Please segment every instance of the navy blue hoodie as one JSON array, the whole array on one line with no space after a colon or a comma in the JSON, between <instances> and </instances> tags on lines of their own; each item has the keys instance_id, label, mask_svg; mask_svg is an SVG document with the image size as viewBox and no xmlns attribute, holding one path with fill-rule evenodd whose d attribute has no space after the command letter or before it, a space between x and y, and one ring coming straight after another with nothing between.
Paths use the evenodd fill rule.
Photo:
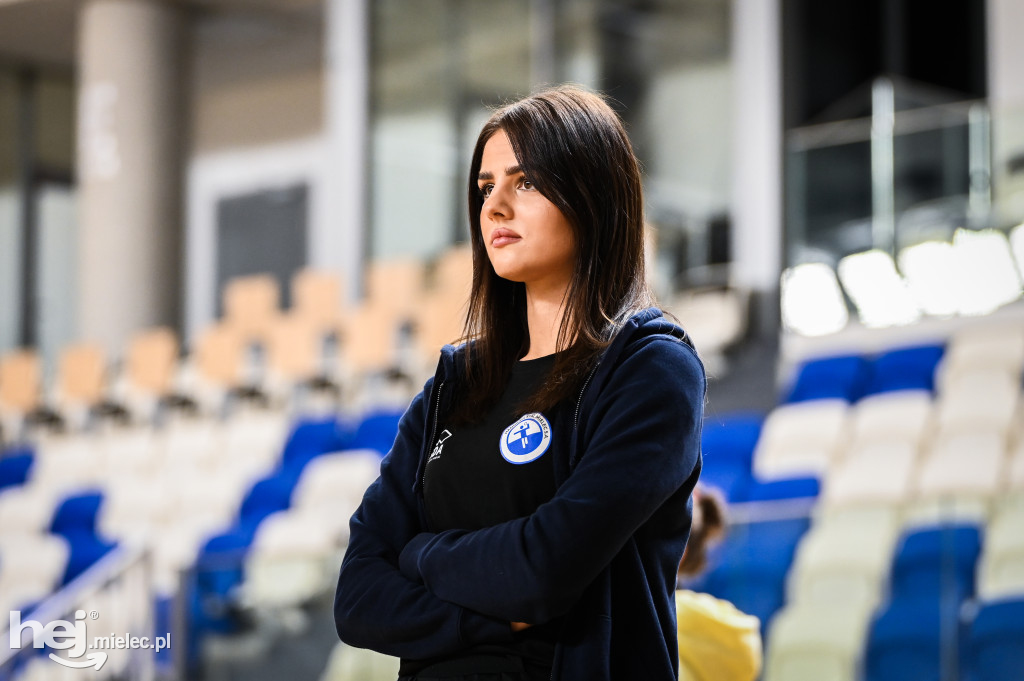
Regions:
<instances>
[{"instance_id":1,"label":"navy blue hoodie","mask_svg":"<svg viewBox=\"0 0 1024 681\"><path fill-rule=\"evenodd\" d=\"M422 659L446 655L476 644L512 641L510 621L540 623L564 616L552 673L552 681L670 680L679 676L674 595L676 572L690 530L693 490L701 469L700 434L706 385L704 368L682 330L653 307L633 315L623 326L579 391L572 409L559 409L560 416L551 424L557 492L529 516L475 531L427 532L421 480L438 419L458 392L463 347L444 346L437 371L401 418L398 438L350 523L350 542L342 565L334 607L336 626L342 642L399 657Z\"/></svg>"}]
</instances>

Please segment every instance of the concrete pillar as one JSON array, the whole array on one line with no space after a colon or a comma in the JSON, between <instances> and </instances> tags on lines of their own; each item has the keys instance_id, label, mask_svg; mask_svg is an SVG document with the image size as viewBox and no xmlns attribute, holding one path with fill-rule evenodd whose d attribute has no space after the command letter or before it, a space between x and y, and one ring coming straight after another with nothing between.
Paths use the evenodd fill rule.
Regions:
<instances>
[{"instance_id":1,"label":"concrete pillar","mask_svg":"<svg viewBox=\"0 0 1024 681\"><path fill-rule=\"evenodd\" d=\"M992 117L993 184L997 224L1018 223L1024 215L1024 180L1019 172L1011 174L1009 165L1012 160L1024 158L1024 68L1024 43L1019 36L1024 24L1024 4L1018 0L988 0L986 8L987 18L987 47L988 93Z\"/></svg>"},{"instance_id":2,"label":"concrete pillar","mask_svg":"<svg viewBox=\"0 0 1024 681\"><path fill-rule=\"evenodd\" d=\"M771 334L778 318L777 295L783 246L782 107L781 59L782 49L780 0L733 0L732 11L731 61L734 77L734 178L732 196L733 235L732 242L732 284L752 291L755 308L755 331Z\"/></svg>"},{"instance_id":3,"label":"concrete pillar","mask_svg":"<svg viewBox=\"0 0 1024 681\"><path fill-rule=\"evenodd\" d=\"M180 326L181 219L180 136L182 4L171 0L86 0L82 5L79 26L78 145L79 239L78 336L102 343L110 353L119 356L130 333L151 325Z\"/></svg>"},{"instance_id":4,"label":"concrete pillar","mask_svg":"<svg viewBox=\"0 0 1024 681\"><path fill-rule=\"evenodd\" d=\"M327 152L324 179L329 204L326 209L328 227L315 240L310 261L319 266L340 266L346 277L348 296L355 296L361 289L362 269L368 243L369 155L370 36L369 3L365 0L325 0L326 23L325 50L325 133ZM341 262L336 262L332 254L341 254Z\"/></svg>"}]
</instances>

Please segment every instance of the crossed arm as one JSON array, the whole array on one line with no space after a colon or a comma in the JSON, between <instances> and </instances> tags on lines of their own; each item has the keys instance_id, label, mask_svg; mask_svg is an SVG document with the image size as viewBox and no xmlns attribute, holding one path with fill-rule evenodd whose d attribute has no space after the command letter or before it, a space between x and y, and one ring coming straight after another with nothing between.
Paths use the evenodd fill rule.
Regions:
<instances>
[{"instance_id":1,"label":"crossed arm","mask_svg":"<svg viewBox=\"0 0 1024 681\"><path fill-rule=\"evenodd\" d=\"M567 612L594 577L607 566L633 534L692 474L698 462L704 383L703 371L693 351L680 342L661 340L650 342L621 363L605 386L583 434L587 447L578 465L553 498L529 516L476 531L451 530L435 534L423 533L413 492L426 409L422 393L402 419L398 440L351 522L351 541L341 572L335 604L336 625L343 641L399 656L418 658L447 654L478 643L508 641L521 622L542 623Z\"/></svg>"}]
</instances>

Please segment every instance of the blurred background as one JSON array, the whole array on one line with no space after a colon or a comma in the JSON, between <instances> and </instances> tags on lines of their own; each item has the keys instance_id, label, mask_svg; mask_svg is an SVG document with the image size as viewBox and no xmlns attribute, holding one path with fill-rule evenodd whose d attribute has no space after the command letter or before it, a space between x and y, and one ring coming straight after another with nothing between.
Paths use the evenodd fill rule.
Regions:
<instances>
[{"instance_id":1,"label":"blurred background","mask_svg":"<svg viewBox=\"0 0 1024 681\"><path fill-rule=\"evenodd\" d=\"M100 671L62 668L26 644L0 646L0 679L114 678L123 679L393 679L389 660L365 659L337 644L329 608L351 514L393 440L398 416L433 370L439 346L458 339L470 275L464 187L472 146L492 108L547 84L575 82L607 93L625 121L644 170L651 285L694 338L711 375L704 433L704 480L728 497L732 523L706 574L691 584L761 618L765 679L1024 679L1024 449L1021 384L1024 363L1024 40L1024 3L1014 0L308 0L0 0L0 607L44 623L96 610L90 635L171 635L165 650L112 650Z\"/></svg>"}]
</instances>

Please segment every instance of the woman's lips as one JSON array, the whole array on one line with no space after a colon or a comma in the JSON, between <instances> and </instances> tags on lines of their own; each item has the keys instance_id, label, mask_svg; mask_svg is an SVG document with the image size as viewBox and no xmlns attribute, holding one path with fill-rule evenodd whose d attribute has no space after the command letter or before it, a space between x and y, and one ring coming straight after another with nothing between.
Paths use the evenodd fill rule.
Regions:
<instances>
[{"instance_id":1,"label":"woman's lips","mask_svg":"<svg viewBox=\"0 0 1024 681\"><path fill-rule=\"evenodd\" d=\"M491 245L496 248L499 248L518 241L521 240L521 236L510 230L502 228L497 228L491 235Z\"/></svg>"}]
</instances>

